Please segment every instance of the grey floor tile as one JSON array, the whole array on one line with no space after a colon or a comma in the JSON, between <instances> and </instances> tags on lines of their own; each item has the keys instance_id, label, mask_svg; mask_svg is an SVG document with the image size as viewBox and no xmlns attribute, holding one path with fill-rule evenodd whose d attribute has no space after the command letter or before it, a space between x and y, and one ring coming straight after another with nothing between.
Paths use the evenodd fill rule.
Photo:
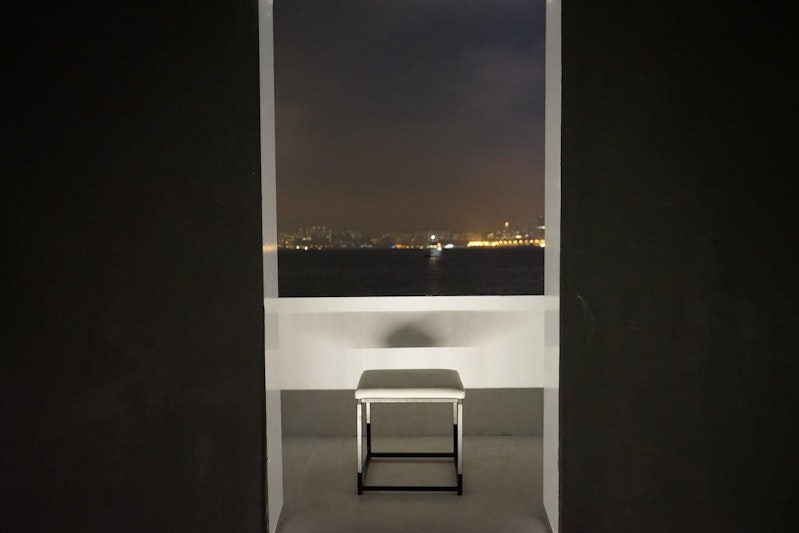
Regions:
<instances>
[{"instance_id":1,"label":"grey floor tile","mask_svg":"<svg viewBox=\"0 0 799 533\"><path fill-rule=\"evenodd\" d=\"M354 438L311 438L288 438L284 440L284 464L285 498L279 533L373 533L437 532L546 533L542 499L542 446L540 437L469 437L464 439L464 493L462 497L451 493L367 493L358 497L356 490L356 451ZM423 464L403 461L387 462L374 462L369 472L376 482L438 483L449 484L454 480L454 467L449 463ZM438 446L445 450L449 441L445 438L426 437L413 439L376 439L372 449L409 450L425 450Z\"/></svg>"}]
</instances>

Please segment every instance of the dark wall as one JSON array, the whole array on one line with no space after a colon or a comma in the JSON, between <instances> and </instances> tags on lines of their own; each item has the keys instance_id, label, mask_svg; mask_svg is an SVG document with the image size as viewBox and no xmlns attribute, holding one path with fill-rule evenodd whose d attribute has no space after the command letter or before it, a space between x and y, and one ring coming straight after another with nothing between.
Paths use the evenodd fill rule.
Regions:
<instances>
[{"instance_id":1,"label":"dark wall","mask_svg":"<svg viewBox=\"0 0 799 533\"><path fill-rule=\"evenodd\" d=\"M262 531L264 511L264 395L258 99L257 2L189 2L182 5L132 2L31 3L27 13L5 13L17 37L3 56L11 60L3 76L13 94L5 101L2 207L3 296L2 393L0 528L4 531Z\"/></svg>"},{"instance_id":2,"label":"dark wall","mask_svg":"<svg viewBox=\"0 0 799 533\"><path fill-rule=\"evenodd\" d=\"M563 5L561 427L561 532L790 531L796 526L790 517L797 507L795 393L799 350L795 245L798 227L795 204L794 89L788 77L797 62L789 54L789 16L749 3L583 2L564 0Z\"/></svg>"}]
</instances>

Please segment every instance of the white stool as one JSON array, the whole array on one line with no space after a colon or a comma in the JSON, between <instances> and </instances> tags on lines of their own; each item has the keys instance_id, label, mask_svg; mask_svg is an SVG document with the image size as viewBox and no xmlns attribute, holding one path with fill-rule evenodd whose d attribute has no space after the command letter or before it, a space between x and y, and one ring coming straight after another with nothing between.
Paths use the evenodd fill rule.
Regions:
<instances>
[{"instance_id":1,"label":"white stool","mask_svg":"<svg viewBox=\"0 0 799 533\"><path fill-rule=\"evenodd\" d=\"M367 370L362 373L355 394L357 413L357 443L358 465L357 482L358 494L368 491L456 491L461 496L462 489L463 401L465 397L465 390L457 371L446 369L405 369L401 370ZM453 452L371 452L371 403L453 403ZM365 485L366 473L369 463L374 458L432 458L430 457L453 458L455 465L458 485L448 486L394 485ZM364 459L362 446L363 434L363 415L364 405L366 413L366 455Z\"/></svg>"}]
</instances>

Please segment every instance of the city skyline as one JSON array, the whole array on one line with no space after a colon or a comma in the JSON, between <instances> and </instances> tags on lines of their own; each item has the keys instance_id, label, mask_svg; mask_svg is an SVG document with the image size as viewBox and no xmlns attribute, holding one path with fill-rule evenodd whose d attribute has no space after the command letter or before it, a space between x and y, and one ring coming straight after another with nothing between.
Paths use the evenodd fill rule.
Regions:
<instances>
[{"instance_id":1,"label":"city skyline","mask_svg":"<svg viewBox=\"0 0 799 533\"><path fill-rule=\"evenodd\" d=\"M284 231L303 226L308 219L329 227L360 228L367 232L414 231L434 227L486 233L503 220L534 220L543 212L544 2L488 2L420 1L398 2L286 0L274 4L278 229Z\"/></svg>"},{"instance_id":2,"label":"city skyline","mask_svg":"<svg viewBox=\"0 0 799 533\"><path fill-rule=\"evenodd\" d=\"M506 219L499 221L494 221L492 227L488 231L496 231L504 229L522 229L526 228L539 227L544 224L544 219L543 215L539 215L535 221L531 219L523 223ZM476 232L459 228L436 226L422 224L419 228L396 228L375 232L366 232L371 234L392 233L412 232L435 231L445 231L462 233L466 232L477 233L486 233L485 231L481 232ZM319 223L305 223L293 228L280 228L282 232L291 231L306 230L314 228L324 228L339 231L353 231L364 232L362 228L331 226Z\"/></svg>"},{"instance_id":3,"label":"city skyline","mask_svg":"<svg viewBox=\"0 0 799 533\"><path fill-rule=\"evenodd\" d=\"M342 229L320 225L299 227L292 230L285 230L278 232L278 247L291 249L362 248L366 247L421 248L434 244L452 247L488 247L525 245L545 247L545 227L543 217L536 223L530 223L525 226L512 225L507 220L503 225L488 232L472 232L446 228L428 228L424 230L402 231L391 231L379 233L368 233L355 228Z\"/></svg>"}]
</instances>

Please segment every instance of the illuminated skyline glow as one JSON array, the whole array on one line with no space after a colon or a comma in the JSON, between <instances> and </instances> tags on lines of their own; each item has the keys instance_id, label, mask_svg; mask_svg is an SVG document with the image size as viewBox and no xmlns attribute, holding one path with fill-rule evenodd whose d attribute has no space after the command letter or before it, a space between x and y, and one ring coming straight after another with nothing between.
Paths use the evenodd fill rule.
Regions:
<instances>
[{"instance_id":1,"label":"illuminated skyline glow","mask_svg":"<svg viewBox=\"0 0 799 533\"><path fill-rule=\"evenodd\" d=\"M274 6L278 225L280 231L315 224L377 232L441 227L486 232L509 218L523 225L537 220L544 210L544 1L430 1L376 2L368 0L278 0Z\"/></svg>"}]
</instances>

